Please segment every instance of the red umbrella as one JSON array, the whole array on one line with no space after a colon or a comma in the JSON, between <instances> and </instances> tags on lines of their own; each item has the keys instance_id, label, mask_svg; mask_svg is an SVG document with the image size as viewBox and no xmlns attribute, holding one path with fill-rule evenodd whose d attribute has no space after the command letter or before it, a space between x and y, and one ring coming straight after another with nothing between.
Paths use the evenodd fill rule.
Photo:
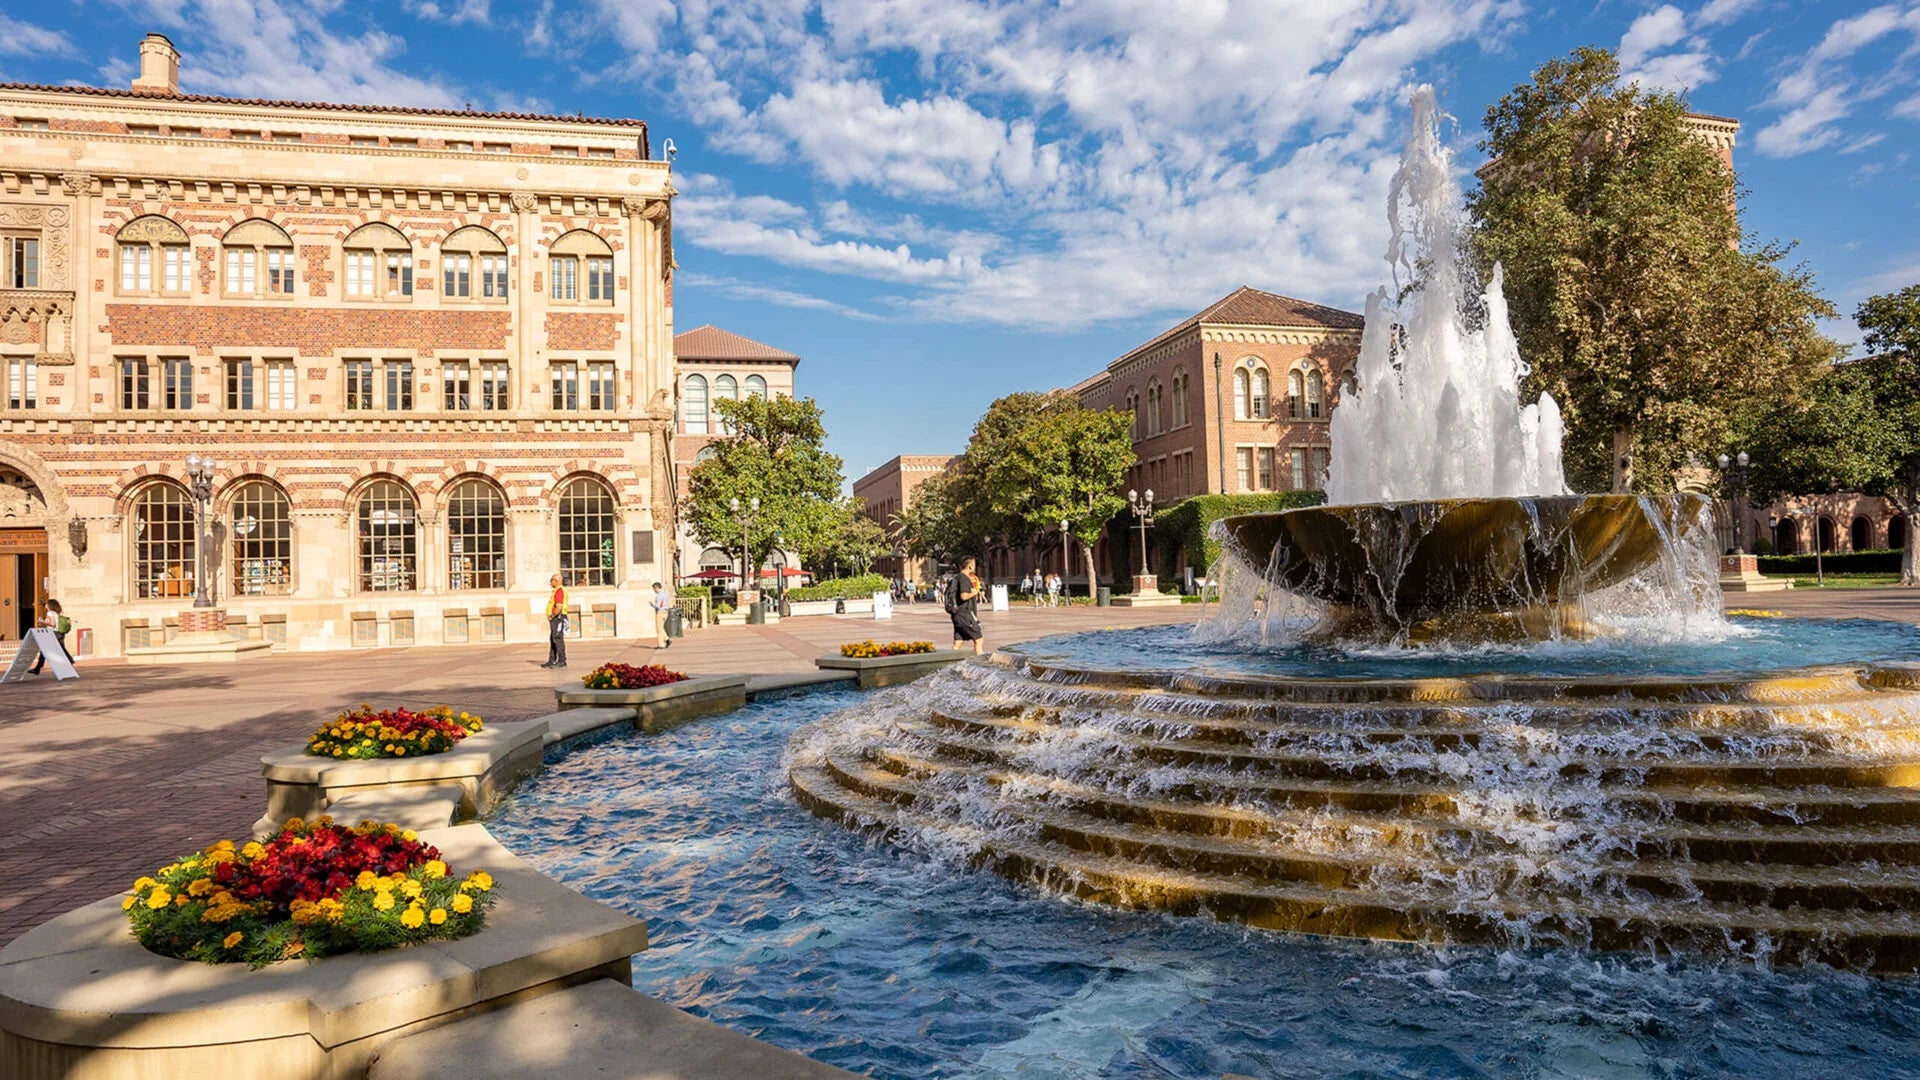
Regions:
<instances>
[{"instance_id":1,"label":"red umbrella","mask_svg":"<svg viewBox=\"0 0 1920 1080\"><path fill-rule=\"evenodd\" d=\"M777 575L788 577L806 576L809 572L798 568L786 567L779 571L772 569L762 569L759 573L760 578L769 578Z\"/></svg>"},{"instance_id":2,"label":"red umbrella","mask_svg":"<svg viewBox=\"0 0 1920 1080\"><path fill-rule=\"evenodd\" d=\"M738 576L730 571L716 568L685 576L682 580L709 580L730 579Z\"/></svg>"}]
</instances>

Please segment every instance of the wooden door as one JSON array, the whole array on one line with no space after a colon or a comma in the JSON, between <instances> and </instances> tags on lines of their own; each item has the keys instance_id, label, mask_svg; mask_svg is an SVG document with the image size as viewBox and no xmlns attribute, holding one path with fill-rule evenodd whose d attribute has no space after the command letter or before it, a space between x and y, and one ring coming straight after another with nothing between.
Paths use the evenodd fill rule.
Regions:
<instances>
[{"instance_id":1,"label":"wooden door","mask_svg":"<svg viewBox=\"0 0 1920 1080\"><path fill-rule=\"evenodd\" d=\"M21 640L20 621L22 599L19 595L20 562L31 557L6 554L0 554L0 641L11 642ZM26 602L31 603L30 596ZM29 624L32 616L28 616Z\"/></svg>"}]
</instances>

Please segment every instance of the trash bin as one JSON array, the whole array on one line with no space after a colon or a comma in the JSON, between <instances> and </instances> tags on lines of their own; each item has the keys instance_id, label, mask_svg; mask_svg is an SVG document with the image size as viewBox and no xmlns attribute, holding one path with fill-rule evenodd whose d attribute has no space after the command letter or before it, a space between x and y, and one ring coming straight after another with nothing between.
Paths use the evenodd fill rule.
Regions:
<instances>
[{"instance_id":1,"label":"trash bin","mask_svg":"<svg viewBox=\"0 0 1920 1080\"><path fill-rule=\"evenodd\" d=\"M766 622L766 608L764 600L758 600L747 607L747 624L762 625Z\"/></svg>"},{"instance_id":2,"label":"trash bin","mask_svg":"<svg viewBox=\"0 0 1920 1080\"><path fill-rule=\"evenodd\" d=\"M1095 603L1097 607L1108 607L1111 603L1111 587L1103 585L1097 587Z\"/></svg>"},{"instance_id":3,"label":"trash bin","mask_svg":"<svg viewBox=\"0 0 1920 1080\"><path fill-rule=\"evenodd\" d=\"M670 639L683 637L685 632L685 614L683 609L677 606L668 610L666 617L666 633Z\"/></svg>"}]
</instances>

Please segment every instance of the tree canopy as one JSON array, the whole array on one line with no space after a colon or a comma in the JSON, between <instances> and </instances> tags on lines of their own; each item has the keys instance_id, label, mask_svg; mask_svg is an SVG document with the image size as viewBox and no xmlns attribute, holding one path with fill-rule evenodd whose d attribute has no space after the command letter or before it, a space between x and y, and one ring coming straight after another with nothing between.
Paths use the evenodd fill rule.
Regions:
<instances>
[{"instance_id":1,"label":"tree canopy","mask_svg":"<svg viewBox=\"0 0 1920 1080\"><path fill-rule=\"evenodd\" d=\"M838 502L836 520L816 547L799 549L805 563L817 572L840 574L863 575L888 548L889 534L883 526L866 515L864 501L853 495Z\"/></svg>"},{"instance_id":2,"label":"tree canopy","mask_svg":"<svg viewBox=\"0 0 1920 1080\"><path fill-rule=\"evenodd\" d=\"M1690 460L1725 444L1747 414L1779 399L1798 399L1839 353L1813 320L1834 313L1803 268L1781 265L1791 248L1742 238L1738 217L1739 188L1722 159L1688 127L1685 99L1622 81L1617 58L1605 49L1583 48L1546 64L1487 110L1482 148L1493 158L1468 202L1483 270L1502 263L1511 319L1530 372L1526 396L1548 390L1564 410L1568 477L1576 490L1669 491Z\"/></svg>"},{"instance_id":3,"label":"tree canopy","mask_svg":"<svg viewBox=\"0 0 1920 1080\"><path fill-rule=\"evenodd\" d=\"M843 460L825 450L823 414L813 399L751 396L742 400L720 399L713 402L723 430L736 433L711 443L714 456L692 468L686 518L695 536L703 545L719 547L738 558L744 534L730 503L736 499L744 510L756 497L761 502L757 518L748 531L752 546L747 565L761 567L773 549L773 534L780 531L787 547L798 552L820 551L845 524L845 509L840 505Z\"/></svg>"}]
</instances>

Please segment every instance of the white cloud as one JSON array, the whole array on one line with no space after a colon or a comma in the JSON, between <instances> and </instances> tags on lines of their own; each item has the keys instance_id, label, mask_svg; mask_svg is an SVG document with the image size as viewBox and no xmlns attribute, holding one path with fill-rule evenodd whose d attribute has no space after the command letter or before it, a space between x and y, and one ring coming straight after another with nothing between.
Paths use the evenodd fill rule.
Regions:
<instances>
[{"instance_id":1,"label":"white cloud","mask_svg":"<svg viewBox=\"0 0 1920 1080\"><path fill-rule=\"evenodd\" d=\"M1898 103L1890 110L1893 116L1905 119L1920 120L1920 93Z\"/></svg>"},{"instance_id":2,"label":"white cloud","mask_svg":"<svg viewBox=\"0 0 1920 1080\"><path fill-rule=\"evenodd\" d=\"M878 315L817 296L728 277L717 277L695 272L683 272L676 276L678 285L685 288L700 289L739 299L764 302L797 309L826 311L843 317L860 321L882 321Z\"/></svg>"},{"instance_id":3,"label":"white cloud","mask_svg":"<svg viewBox=\"0 0 1920 1080\"><path fill-rule=\"evenodd\" d=\"M1754 8L1758 6L1758 0L1710 0L1695 16L1696 23L1701 26L1715 26L1734 21Z\"/></svg>"},{"instance_id":4,"label":"white cloud","mask_svg":"<svg viewBox=\"0 0 1920 1080\"><path fill-rule=\"evenodd\" d=\"M1698 31L1735 17L1748 0L1713 0L1690 19L1673 4L1665 4L1634 19L1623 36L1616 52L1625 78L1652 89L1678 93L1688 91L1713 81L1718 76L1714 66L1717 58ZM1681 51L1669 51L1684 46Z\"/></svg>"},{"instance_id":5,"label":"white cloud","mask_svg":"<svg viewBox=\"0 0 1920 1080\"><path fill-rule=\"evenodd\" d=\"M0 13L0 55L23 56L69 56L75 53L74 45L63 32L47 29L33 24L14 20Z\"/></svg>"},{"instance_id":6,"label":"white cloud","mask_svg":"<svg viewBox=\"0 0 1920 1080\"><path fill-rule=\"evenodd\" d=\"M1833 23L1817 45L1777 81L1767 104L1786 110L1780 118L1757 133L1755 144L1762 154L1784 157L1807 153L1842 141L1843 133L1835 123L1851 115L1855 104L1912 84L1906 63L1915 51L1913 46L1891 61L1891 69L1862 86L1854 81L1858 66L1850 60L1863 49L1889 35L1904 32L1920 45L1920 4L1887 4ZM1893 109L1894 115L1903 115L1904 102Z\"/></svg>"},{"instance_id":7,"label":"white cloud","mask_svg":"<svg viewBox=\"0 0 1920 1080\"><path fill-rule=\"evenodd\" d=\"M1670 4L1660 7L1634 20L1622 38L1618 50L1618 59L1623 68L1631 69L1637 66L1649 55L1679 43L1686 36L1686 19L1680 9Z\"/></svg>"},{"instance_id":8,"label":"white cloud","mask_svg":"<svg viewBox=\"0 0 1920 1080\"><path fill-rule=\"evenodd\" d=\"M454 0L444 3L433 0L405 0L404 5L409 12L422 19L457 24L470 22L485 25L490 23L490 0Z\"/></svg>"}]
</instances>

